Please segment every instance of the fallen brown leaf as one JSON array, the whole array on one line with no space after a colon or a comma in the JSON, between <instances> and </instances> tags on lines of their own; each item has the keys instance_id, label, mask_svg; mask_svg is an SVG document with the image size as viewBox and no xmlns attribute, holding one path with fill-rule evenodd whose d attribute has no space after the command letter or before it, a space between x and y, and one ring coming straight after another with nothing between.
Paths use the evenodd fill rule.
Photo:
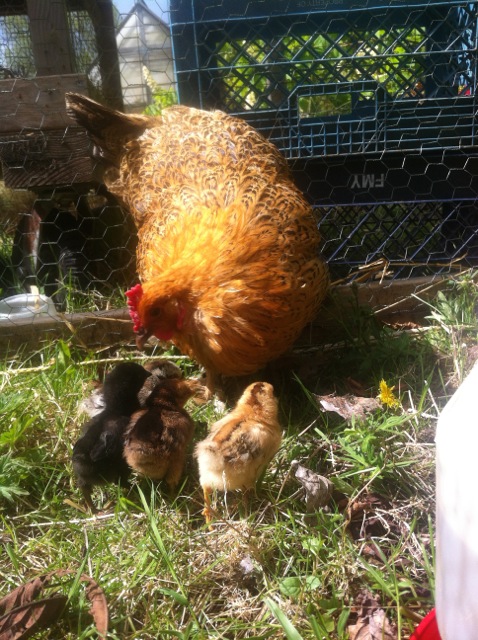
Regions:
<instances>
[{"instance_id":1,"label":"fallen brown leaf","mask_svg":"<svg viewBox=\"0 0 478 640\"><path fill-rule=\"evenodd\" d=\"M348 629L350 640L398 640L397 633L393 630L391 625L387 618L383 609L378 609L367 616L359 619L355 625L350 625Z\"/></svg>"},{"instance_id":2,"label":"fallen brown leaf","mask_svg":"<svg viewBox=\"0 0 478 640\"><path fill-rule=\"evenodd\" d=\"M380 407L380 403L374 398L355 396L351 394L347 394L343 396L338 396L334 394L321 396L317 395L314 397L325 412L334 412L338 414L347 421L350 422L353 418L363 420L368 416L366 415L377 411Z\"/></svg>"},{"instance_id":3,"label":"fallen brown leaf","mask_svg":"<svg viewBox=\"0 0 478 640\"><path fill-rule=\"evenodd\" d=\"M8 609L8 612L0 616L0 640L24 640L30 637L40 629L48 626L54 623L60 616L68 600L66 596L56 594L48 598L37 600L33 602L26 602ZM8 596L0 602L1 606L8 597ZM22 600L24 596L20 596Z\"/></svg>"},{"instance_id":4,"label":"fallen brown leaf","mask_svg":"<svg viewBox=\"0 0 478 640\"><path fill-rule=\"evenodd\" d=\"M83 574L80 579L81 580L87 582L86 595L91 604L89 611L95 623L98 633L100 637L106 637L108 629L109 618L106 598L102 589L94 580Z\"/></svg>"},{"instance_id":5,"label":"fallen brown leaf","mask_svg":"<svg viewBox=\"0 0 478 640\"><path fill-rule=\"evenodd\" d=\"M325 477L301 465L296 461L292 461L292 468L296 479L301 483L305 490L306 504L307 513L311 513L322 507L326 506L330 500L334 487L332 482Z\"/></svg>"},{"instance_id":6,"label":"fallen brown leaf","mask_svg":"<svg viewBox=\"0 0 478 640\"><path fill-rule=\"evenodd\" d=\"M398 640L397 630L389 621L375 596L370 591L363 591L357 595L356 602L358 604L357 621L355 624L347 626L350 640Z\"/></svg>"},{"instance_id":7,"label":"fallen brown leaf","mask_svg":"<svg viewBox=\"0 0 478 640\"><path fill-rule=\"evenodd\" d=\"M371 493L366 493L355 499L347 502L343 501L339 506L345 509L346 518L345 523L345 527L354 540L361 539L368 539L381 536L386 535L391 531L397 532L397 524L389 514L391 506L387 500L381 496Z\"/></svg>"},{"instance_id":8,"label":"fallen brown leaf","mask_svg":"<svg viewBox=\"0 0 478 640\"><path fill-rule=\"evenodd\" d=\"M45 589L51 587L52 580L66 576L74 576L75 572L67 570L59 570L38 577L18 587L0 600L0 640L25 640L42 628L46 627L54 623L60 616L69 598L61 594L55 593L49 597L37 598ZM96 582L86 575L80 575L80 582L87 582L86 595L91 604L90 611L96 626L100 639L106 637L108 626L108 612L106 600L103 591ZM55 581L55 589L59 586Z\"/></svg>"}]
</instances>

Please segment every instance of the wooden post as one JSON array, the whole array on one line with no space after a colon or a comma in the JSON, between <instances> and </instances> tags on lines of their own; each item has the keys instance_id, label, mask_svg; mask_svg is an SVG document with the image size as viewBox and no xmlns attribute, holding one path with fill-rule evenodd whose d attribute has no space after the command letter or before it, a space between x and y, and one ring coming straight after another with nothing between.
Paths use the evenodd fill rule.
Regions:
<instances>
[{"instance_id":1,"label":"wooden post","mask_svg":"<svg viewBox=\"0 0 478 640\"><path fill-rule=\"evenodd\" d=\"M44 76L62 74L70 74L74 72L73 60L65 0L27 0L27 8L35 65L38 76Z\"/></svg>"},{"instance_id":2,"label":"wooden post","mask_svg":"<svg viewBox=\"0 0 478 640\"><path fill-rule=\"evenodd\" d=\"M85 7L89 14L92 21L95 32L98 54L100 72L102 84L102 91L106 104L111 107L121 110L123 109L123 102L119 63L116 38L112 0L84 0Z\"/></svg>"}]
</instances>

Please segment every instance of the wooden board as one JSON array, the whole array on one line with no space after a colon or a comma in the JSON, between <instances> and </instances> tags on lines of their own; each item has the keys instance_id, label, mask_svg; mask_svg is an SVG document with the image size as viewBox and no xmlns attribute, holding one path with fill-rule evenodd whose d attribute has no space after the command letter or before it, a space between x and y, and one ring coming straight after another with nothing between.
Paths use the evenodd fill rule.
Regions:
<instances>
[{"instance_id":1,"label":"wooden board","mask_svg":"<svg viewBox=\"0 0 478 640\"><path fill-rule=\"evenodd\" d=\"M91 143L84 129L77 127L70 127L65 131L32 132L19 135L0 138L0 156L5 184L8 188L37 190L41 188L57 188L95 181L95 171L96 163L91 157Z\"/></svg>"},{"instance_id":2,"label":"wooden board","mask_svg":"<svg viewBox=\"0 0 478 640\"><path fill-rule=\"evenodd\" d=\"M74 61L73 49L70 39L70 29L65 0L26 0L33 53L37 75L42 76L64 73L72 73Z\"/></svg>"},{"instance_id":3,"label":"wooden board","mask_svg":"<svg viewBox=\"0 0 478 640\"><path fill-rule=\"evenodd\" d=\"M65 130L74 123L66 116L65 93L70 91L88 95L86 76L82 74L66 74L68 75L39 76L33 79L16 78L0 80L0 142L2 141L1 134L24 134L34 131L45 131L57 129Z\"/></svg>"},{"instance_id":4,"label":"wooden board","mask_svg":"<svg viewBox=\"0 0 478 640\"><path fill-rule=\"evenodd\" d=\"M357 310L361 308L364 314L373 315L377 322L404 327L416 323L422 323L431 310L428 304L447 283L447 278L440 276L421 277L380 282L369 282L361 284L343 284L332 288L316 319L306 327L296 343L297 348L306 348L334 343L356 334L359 317Z\"/></svg>"},{"instance_id":5,"label":"wooden board","mask_svg":"<svg viewBox=\"0 0 478 640\"><path fill-rule=\"evenodd\" d=\"M65 314L63 320L55 320L47 316L31 320L0 322L0 353L12 358L16 354L21 356L53 343L59 339L71 340L77 345L90 348L111 344L118 344L129 341L135 342L131 321L127 309L121 309L113 311L93 313L71 314Z\"/></svg>"},{"instance_id":6,"label":"wooden board","mask_svg":"<svg viewBox=\"0 0 478 640\"><path fill-rule=\"evenodd\" d=\"M65 94L68 90L87 94L87 84L85 75L71 74L24 79L15 78L0 81L0 159L2 163L3 175L6 186L13 189L33 189L54 188L87 183L95 181L94 170L96 164L91 157L91 144L85 130L77 126L66 116Z\"/></svg>"},{"instance_id":7,"label":"wooden board","mask_svg":"<svg viewBox=\"0 0 478 640\"><path fill-rule=\"evenodd\" d=\"M297 350L315 348L319 349L326 344L332 344L351 336L356 330L352 323L358 319L357 306L374 312L377 319L384 322L395 323L418 322L431 312L425 301L434 297L439 289L444 287L447 280L441 277L433 278L413 278L406 280L396 280L385 283L370 283L355 285L342 285L335 288L332 292L315 321L305 329L296 344ZM10 356L20 350L29 351L35 350L59 338L72 341L76 344L89 349L121 344L134 344L134 335L127 308L106 312L75 314L64 314L64 321L55 321L48 317L25 323L0 323L0 354Z\"/></svg>"}]
</instances>

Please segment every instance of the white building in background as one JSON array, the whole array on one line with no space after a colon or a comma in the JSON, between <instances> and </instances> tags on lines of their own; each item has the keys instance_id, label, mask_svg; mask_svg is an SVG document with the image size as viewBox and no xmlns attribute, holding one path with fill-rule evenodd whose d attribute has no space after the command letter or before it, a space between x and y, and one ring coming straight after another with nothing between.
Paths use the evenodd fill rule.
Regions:
<instances>
[{"instance_id":1,"label":"white building in background","mask_svg":"<svg viewBox=\"0 0 478 640\"><path fill-rule=\"evenodd\" d=\"M141 112L151 101L152 92L146 81L145 68L154 82L163 90L175 89L175 85L171 41L169 25L150 10L143 0L137 0L132 9L125 17L119 25L116 38L118 51L124 106L127 112Z\"/></svg>"}]
</instances>

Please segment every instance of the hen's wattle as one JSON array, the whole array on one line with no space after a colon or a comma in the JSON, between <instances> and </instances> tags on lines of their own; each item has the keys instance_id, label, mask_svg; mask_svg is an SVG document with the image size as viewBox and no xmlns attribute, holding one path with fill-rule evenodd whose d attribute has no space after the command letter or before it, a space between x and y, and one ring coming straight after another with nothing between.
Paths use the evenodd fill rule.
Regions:
<instances>
[{"instance_id":1,"label":"hen's wattle","mask_svg":"<svg viewBox=\"0 0 478 640\"><path fill-rule=\"evenodd\" d=\"M142 286L138 284L125 292L128 308L129 314L133 322L133 330L137 332L142 329L142 325L141 320L138 313L138 306L143 294Z\"/></svg>"}]
</instances>

